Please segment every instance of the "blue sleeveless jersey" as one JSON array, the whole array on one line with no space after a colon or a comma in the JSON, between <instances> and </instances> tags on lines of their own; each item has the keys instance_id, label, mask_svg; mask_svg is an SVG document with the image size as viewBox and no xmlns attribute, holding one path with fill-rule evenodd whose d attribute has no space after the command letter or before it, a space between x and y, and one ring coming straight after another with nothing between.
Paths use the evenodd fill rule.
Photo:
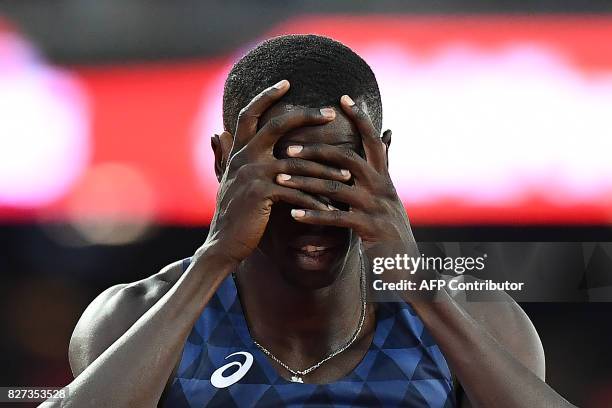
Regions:
<instances>
[{"instance_id":1,"label":"blue sleeveless jersey","mask_svg":"<svg viewBox=\"0 0 612 408\"><path fill-rule=\"evenodd\" d=\"M254 345L242 310L234 280L230 275L223 282L198 319L185 344L177 374L169 390L165 403L165 407L227 407L385 407L446 408L455 407L453 388L450 370L441 352L414 311L406 303L380 303L376 313L376 328L372 343L361 362L345 377L335 382L326 384L307 384L290 382L279 376L265 355ZM188 265L189 260L185 260L184 267Z\"/></svg>"}]
</instances>

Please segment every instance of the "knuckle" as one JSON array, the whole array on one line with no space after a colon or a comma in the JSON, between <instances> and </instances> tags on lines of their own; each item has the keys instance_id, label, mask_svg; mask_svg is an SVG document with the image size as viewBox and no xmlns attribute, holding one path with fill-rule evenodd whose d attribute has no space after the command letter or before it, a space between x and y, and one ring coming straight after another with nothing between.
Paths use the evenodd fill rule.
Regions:
<instances>
[{"instance_id":1,"label":"knuckle","mask_svg":"<svg viewBox=\"0 0 612 408\"><path fill-rule=\"evenodd\" d=\"M320 110L312 108L302 110L304 119L308 120L309 121L313 121L321 118L321 114Z\"/></svg>"},{"instance_id":2,"label":"knuckle","mask_svg":"<svg viewBox=\"0 0 612 408\"><path fill-rule=\"evenodd\" d=\"M251 108L252 104L250 104L240 110L238 115L238 119L237 120L238 124L242 124L243 123L251 116L250 113Z\"/></svg>"},{"instance_id":3,"label":"knuckle","mask_svg":"<svg viewBox=\"0 0 612 408\"><path fill-rule=\"evenodd\" d=\"M253 165L249 163L245 163L247 164L238 165L240 166L234 170L236 175L236 178L242 180L246 180L252 177L253 173L254 175L253 169Z\"/></svg>"},{"instance_id":4,"label":"knuckle","mask_svg":"<svg viewBox=\"0 0 612 408\"><path fill-rule=\"evenodd\" d=\"M362 208L367 212L372 213L376 213L376 210L381 208L382 206L382 201L381 197L374 196L369 199L364 200L360 203Z\"/></svg>"},{"instance_id":5,"label":"knuckle","mask_svg":"<svg viewBox=\"0 0 612 408\"><path fill-rule=\"evenodd\" d=\"M345 158L350 160L354 160L356 155L355 151L351 149L346 148L344 149L343 150L343 154Z\"/></svg>"},{"instance_id":6,"label":"knuckle","mask_svg":"<svg viewBox=\"0 0 612 408\"><path fill-rule=\"evenodd\" d=\"M337 192L341 190L343 185L339 182L334 180L326 180L325 183L325 187L327 191L333 192Z\"/></svg>"},{"instance_id":7,"label":"knuckle","mask_svg":"<svg viewBox=\"0 0 612 408\"><path fill-rule=\"evenodd\" d=\"M365 120L369 118L365 110L361 109L356 109L355 112L355 116L360 120Z\"/></svg>"},{"instance_id":8,"label":"knuckle","mask_svg":"<svg viewBox=\"0 0 612 408\"><path fill-rule=\"evenodd\" d=\"M274 117L269 120L267 125L270 130L273 131L278 131L282 130L284 124L284 120L279 117Z\"/></svg>"},{"instance_id":9,"label":"knuckle","mask_svg":"<svg viewBox=\"0 0 612 408\"><path fill-rule=\"evenodd\" d=\"M387 178L383 184L386 186L385 190L388 196L393 197L395 197L397 194L395 187L391 179L389 178L388 180Z\"/></svg>"},{"instance_id":10,"label":"knuckle","mask_svg":"<svg viewBox=\"0 0 612 408\"><path fill-rule=\"evenodd\" d=\"M239 112L239 117L243 117L247 115L248 115L251 104L248 105L242 108Z\"/></svg>"},{"instance_id":11,"label":"knuckle","mask_svg":"<svg viewBox=\"0 0 612 408\"><path fill-rule=\"evenodd\" d=\"M259 180L266 177L267 173L267 167L262 163L256 162L258 163L250 163L248 166L247 172L249 173L252 179L256 179Z\"/></svg>"},{"instance_id":12,"label":"knuckle","mask_svg":"<svg viewBox=\"0 0 612 408\"><path fill-rule=\"evenodd\" d=\"M274 97L277 93L278 91L277 89L273 87L269 87L260 94L257 98L265 99L269 99Z\"/></svg>"},{"instance_id":13,"label":"knuckle","mask_svg":"<svg viewBox=\"0 0 612 408\"><path fill-rule=\"evenodd\" d=\"M303 200L304 204L312 208L318 209L321 204L320 202L311 196L302 192L298 191L301 200Z\"/></svg>"},{"instance_id":14,"label":"knuckle","mask_svg":"<svg viewBox=\"0 0 612 408\"><path fill-rule=\"evenodd\" d=\"M250 105L254 105L259 103L260 102L265 101L273 97L275 93L275 88L271 87L269 87L260 92L259 94L255 95L251 101Z\"/></svg>"},{"instance_id":15,"label":"knuckle","mask_svg":"<svg viewBox=\"0 0 612 408\"><path fill-rule=\"evenodd\" d=\"M292 159L288 159L287 164L287 169L291 171L299 171L304 169L305 164L301 159L293 158Z\"/></svg>"},{"instance_id":16,"label":"knuckle","mask_svg":"<svg viewBox=\"0 0 612 408\"><path fill-rule=\"evenodd\" d=\"M318 143L314 143L310 145L309 144L308 149L312 154L319 155L323 153L323 148L322 144Z\"/></svg>"},{"instance_id":17,"label":"knuckle","mask_svg":"<svg viewBox=\"0 0 612 408\"><path fill-rule=\"evenodd\" d=\"M381 179L377 179L374 185L377 186L376 191L377 196L383 199L387 199L395 197L397 193L394 184L390 178L385 178Z\"/></svg>"},{"instance_id":18,"label":"knuckle","mask_svg":"<svg viewBox=\"0 0 612 408\"><path fill-rule=\"evenodd\" d=\"M245 195L247 199L255 199L261 195L264 189L264 183L260 180L253 180L253 181L249 183L246 187Z\"/></svg>"}]
</instances>

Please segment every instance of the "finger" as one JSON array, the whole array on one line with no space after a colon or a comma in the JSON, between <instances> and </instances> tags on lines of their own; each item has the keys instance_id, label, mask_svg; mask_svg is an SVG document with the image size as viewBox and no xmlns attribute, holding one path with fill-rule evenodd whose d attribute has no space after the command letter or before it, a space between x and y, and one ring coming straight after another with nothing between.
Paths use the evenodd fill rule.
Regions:
<instances>
[{"instance_id":1,"label":"finger","mask_svg":"<svg viewBox=\"0 0 612 408\"><path fill-rule=\"evenodd\" d=\"M306 160L299 158L290 158L275 161L273 172L279 176L296 175L308 176L332 180L347 181L351 178L351 174L349 170L345 169L340 169L325 165L312 161Z\"/></svg>"},{"instance_id":2,"label":"finger","mask_svg":"<svg viewBox=\"0 0 612 408\"><path fill-rule=\"evenodd\" d=\"M287 147L287 152L288 156L298 158L314 161L333 164L339 168L349 170L359 181L366 181L370 179L373 170L369 164L355 151L348 148L324 144L313 143L305 145L291 145Z\"/></svg>"},{"instance_id":3,"label":"finger","mask_svg":"<svg viewBox=\"0 0 612 408\"><path fill-rule=\"evenodd\" d=\"M312 210L327 211L331 211L328 205L318 200L314 197L304 192L294 189L277 185L272 185L271 190L268 196L274 202L284 201L285 202L301 208L307 208Z\"/></svg>"},{"instance_id":4,"label":"finger","mask_svg":"<svg viewBox=\"0 0 612 408\"><path fill-rule=\"evenodd\" d=\"M343 110L347 115L355 124L360 134L361 134L367 161L378 171L383 170L386 162L385 157L384 145L379 137L377 132L369 116L366 111L356 105L354 101L347 95L341 96L341 106Z\"/></svg>"},{"instance_id":5,"label":"finger","mask_svg":"<svg viewBox=\"0 0 612 408\"><path fill-rule=\"evenodd\" d=\"M293 176L286 174L277 175L276 181L281 185L297 189L312 194L321 195L336 201L342 202L358 208L362 207L364 199L360 197L358 191L355 187L346 185L340 181L301 176Z\"/></svg>"},{"instance_id":6,"label":"finger","mask_svg":"<svg viewBox=\"0 0 612 408\"><path fill-rule=\"evenodd\" d=\"M335 118L335 111L331 108L323 108L319 109L313 108L299 108L272 118L262 127L248 144L248 148L254 151L268 151L271 153L274 145L284 134L296 128L307 126L319 125L327 123Z\"/></svg>"},{"instance_id":7,"label":"finger","mask_svg":"<svg viewBox=\"0 0 612 408\"><path fill-rule=\"evenodd\" d=\"M296 221L307 224L334 226L354 229L358 229L362 224L359 216L355 212L337 210L331 211L322 211L307 209L291 209L291 215Z\"/></svg>"},{"instance_id":8,"label":"finger","mask_svg":"<svg viewBox=\"0 0 612 408\"><path fill-rule=\"evenodd\" d=\"M253 98L249 104L240 111L237 121L236 128L236 134L234 140L234 145L231 151L234 153L240 150L256 133L259 119L264 112L284 95L288 91L290 86L289 81L285 80L281 80L276 84L266 89Z\"/></svg>"}]
</instances>

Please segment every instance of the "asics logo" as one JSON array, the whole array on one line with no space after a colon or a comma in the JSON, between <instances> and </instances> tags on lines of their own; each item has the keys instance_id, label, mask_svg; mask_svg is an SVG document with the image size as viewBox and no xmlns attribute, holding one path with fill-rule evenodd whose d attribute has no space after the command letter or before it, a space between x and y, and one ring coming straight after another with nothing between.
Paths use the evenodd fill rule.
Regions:
<instances>
[{"instance_id":1,"label":"asics logo","mask_svg":"<svg viewBox=\"0 0 612 408\"><path fill-rule=\"evenodd\" d=\"M240 351L229 355L224 359L237 355L243 355L246 359L243 363L236 361L227 364L220 367L213 372L210 379L213 386L217 388L225 388L239 381L249 370L253 363L253 356L248 352L244 352ZM222 374L232 366L239 366L238 370L226 377Z\"/></svg>"}]
</instances>

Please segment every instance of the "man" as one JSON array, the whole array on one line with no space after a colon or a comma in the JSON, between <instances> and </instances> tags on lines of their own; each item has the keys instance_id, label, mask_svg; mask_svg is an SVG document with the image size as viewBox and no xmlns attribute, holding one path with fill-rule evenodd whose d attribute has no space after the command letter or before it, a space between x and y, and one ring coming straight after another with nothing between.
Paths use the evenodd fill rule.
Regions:
<instances>
[{"instance_id":1,"label":"man","mask_svg":"<svg viewBox=\"0 0 612 408\"><path fill-rule=\"evenodd\" d=\"M216 173L220 183L216 210L207 239L191 258L173 263L145 280L111 287L94 300L78 322L70 344L70 363L76 378L70 386L66 406L152 407L255 406L561 407L571 405L544 383L544 353L537 334L523 311L503 293L495 294L497 302L466 302L460 294L433 290L434 300L404 292L398 302L366 302L371 258L417 251L407 217L387 171L387 152L392 138L389 131L380 138L382 108L377 83L368 65L346 46L327 38L310 35L276 37L259 45L236 64L228 76L223 99L225 131L212 139Z\"/></svg>"}]
</instances>

